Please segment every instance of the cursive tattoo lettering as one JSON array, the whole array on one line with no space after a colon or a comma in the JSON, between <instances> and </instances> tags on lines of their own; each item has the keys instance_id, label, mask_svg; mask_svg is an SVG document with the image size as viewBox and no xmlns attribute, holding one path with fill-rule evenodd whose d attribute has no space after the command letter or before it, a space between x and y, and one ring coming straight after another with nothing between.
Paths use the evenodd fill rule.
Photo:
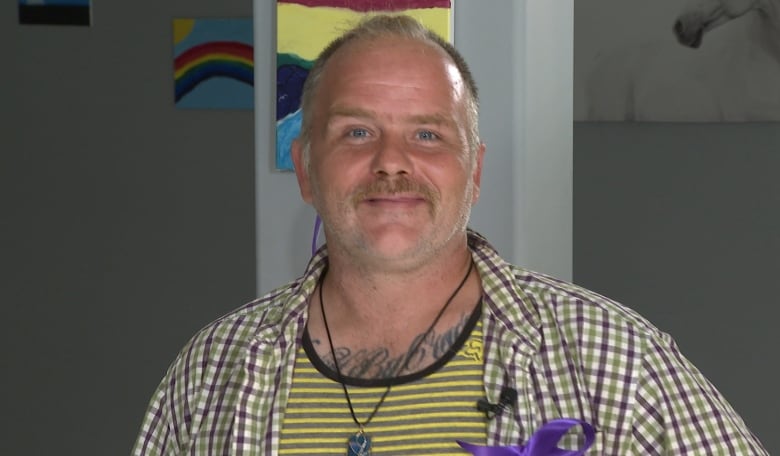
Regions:
<instances>
[{"instance_id":1,"label":"cursive tattoo lettering","mask_svg":"<svg viewBox=\"0 0 780 456\"><path fill-rule=\"evenodd\" d=\"M346 376L355 378L372 379L381 379L410 374L422 370L444 356L449 352L460 348L453 346L464 329L471 315L467 314L454 326L440 333L432 330L427 337L422 333L416 336L405 353L393 357L387 347L380 347L369 349L353 349L349 347L335 347L335 352L338 362L339 371ZM323 354L322 350L317 350L323 362L332 370L337 370L329 350ZM322 341L318 340L311 340L314 345L319 347L323 346ZM403 364L407 357L410 357L404 369ZM417 346L413 354L408 352Z\"/></svg>"}]
</instances>

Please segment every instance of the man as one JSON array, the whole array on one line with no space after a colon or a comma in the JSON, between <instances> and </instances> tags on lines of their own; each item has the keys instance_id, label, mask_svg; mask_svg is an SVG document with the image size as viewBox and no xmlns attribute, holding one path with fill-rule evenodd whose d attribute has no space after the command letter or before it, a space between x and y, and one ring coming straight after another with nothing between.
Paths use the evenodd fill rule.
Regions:
<instances>
[{"instance_id":1,"label":"man","mask_svg":"<svg viewBox=\"0 0 780 456\"><path fill-rule=\"evenodd\" d=\"M677 350L671 339L628 309L584 289L505 263L482 236L466 228L471 207L478 200L484 147L479 141L477 89L467 66L453 47L405 16L376 16L343 35L321 53L304 87L302 132L292 151L302 198L316 208L323 221L327 244L314 255L301 278L217 320L196 335L175 360L153 398L133 454L396 454L467 454L455 440L481 445L517 446L526 443L538 428L558 418L576 419L598 428L597 436L588 454L766 454L765 450L715 388ZM581 443L571 434L560 445L573 449Z\"/></svg>"}]
</instances>

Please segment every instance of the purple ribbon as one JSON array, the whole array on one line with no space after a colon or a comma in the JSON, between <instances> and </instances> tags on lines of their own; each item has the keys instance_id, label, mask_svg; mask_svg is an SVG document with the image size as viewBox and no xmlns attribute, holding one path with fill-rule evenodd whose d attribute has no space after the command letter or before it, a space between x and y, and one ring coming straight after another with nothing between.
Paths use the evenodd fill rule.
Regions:
<instances>
[{"instance_id":1,"label":"purple ribbon","mask_svg":"<svg viewBox=\"0 0 780 456\"><path fill-rule=\"evenodd\" d=\"M530 438L527 445L509 446L483 446L470 444L459 440L457 442L461 447L470 452L474 456L582 456L592 445L595 439L595 427L581 420L563 418L553 420L541 426ZM557 444L563 436L572 428L578 425L582 427L585 439L583 448L576 450L566 450L558 448Z\"/></svg>"}]
</instances>

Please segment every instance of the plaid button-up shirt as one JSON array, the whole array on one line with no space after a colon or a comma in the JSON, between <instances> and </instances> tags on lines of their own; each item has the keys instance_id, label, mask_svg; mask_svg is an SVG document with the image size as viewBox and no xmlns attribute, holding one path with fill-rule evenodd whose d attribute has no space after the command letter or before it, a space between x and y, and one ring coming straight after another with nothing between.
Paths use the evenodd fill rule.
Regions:
<instances>
[{"instance_id":1,"label":"plaid button-up shirt","mask_svg":"<svg viewBox=\"0 0 780 456\"><path fill-rule=\"evenodd\" d=\"M517 404L487 422L488 445L516 445L524 443L537 427L554 418L578 418L598 427L597 440L588 455L766 455L766 451L725 399L678 350L673 340L631 310L586 289L508 264L479 234L469 230L469 244L483 286L484 384L487 400L497 404L502 387L518 391ZM292 382L294 362L307 317L307 303L328 260L325 247L312 258L303 277L213 322L193 337L172 364L152 398L132 454L137 455L277 455L283 413Z\"/></svg>"}]
</instances>

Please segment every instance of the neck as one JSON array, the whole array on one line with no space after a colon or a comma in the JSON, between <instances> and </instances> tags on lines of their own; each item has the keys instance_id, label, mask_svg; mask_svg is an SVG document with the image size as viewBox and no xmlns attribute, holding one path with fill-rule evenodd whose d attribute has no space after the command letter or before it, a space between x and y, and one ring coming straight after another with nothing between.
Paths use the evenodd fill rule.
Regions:
<instances>
[{"instance_id":1,"label":"neck","mask_svg":"<svg viewBox=\"0 0 780 456\"><path fill-rule=\"evenodd\" d=\"M379 316L392 316L395 312L418 309L420 305L433 307L437 307L457 285L467 270L471 261L471 254L464 242L462 247L448 254L439 257L417 267L391 267L373 268L343 260L337 255L329 257L329 268L324 285L326 294L333 297L333 308L347 312L355 318L369 320L374 320Z\"/></svg>"},{"instance_id":2,"label":"neck","mask_svg":"<svg viewBox=\"0 0 780 456\"><path fill-rule=\"evenodd\" d=\"M437 348L457 337L479 301L482 291L478 272L475 267L467 274L472 263L470 251L464 242L462 249L415 270L396 271L359 269L341 262L338 256L329 258L329 268L321 284L322 296L319 291L312 296L309 309L308 331L321 357L326 360L330 358L322 311L324 310L334 345L339 353L351 353L342 372L349 372L348 367L371 365L373 370L369 373L359 372L356 377L379 378L397 374L398 365L418 339L427 332L432 322L437 322L431 329L431 340L436 340ZM410 372L418 370L436 359L436 350L425 350L426 355L409 365ZM444 308L444 312L437 321L437 314ZM377 361L377 356L386 361ZM462 280L463 286L457 289Z\"/></svg>"},{"instance_id":3,"label":"neck","mask_svg":"<svg viewBox=\"0 0 780 456\"><path fill-rule=\"evenodd\" d=\"M463 262L451 264L446 273L410 278L405 283L368 281L364 278L356 283L349 282L334 276L328 271L310 303L310 317L307 323L309 334L321 358L339 372L347 376L366 378L385 378L419 371L439 359L462 332L481 295L481 288L478 275L474 270L469 251ZM370 284L365 291L358 284ZM333 356L339 354L338 366Z\"/></svg>"}]
</instances>

